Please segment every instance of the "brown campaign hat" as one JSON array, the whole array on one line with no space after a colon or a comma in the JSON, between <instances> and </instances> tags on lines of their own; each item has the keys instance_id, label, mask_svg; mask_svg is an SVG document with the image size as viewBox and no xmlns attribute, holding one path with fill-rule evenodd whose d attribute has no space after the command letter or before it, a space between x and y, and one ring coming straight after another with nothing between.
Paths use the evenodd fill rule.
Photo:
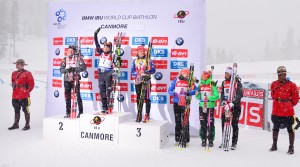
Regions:
<instances>
[{"instance_id":1,"label":"brown campaign hat","mask_svg":"<svg viewBox=\"0 0 300 167\"><path fill-rule=\"evenodd\" d=\"M24 60L22 59L17 59L17 61L12 63L15 64L16 64L29 65L27 64L26 64Z\"/></svg>"},{"instance_id":2,"label":"brown campaign hat","mask_svg":"<svg viewBox=\"0 0 300 167\"><path fill-rule=\"evenodd\" d=\"M283 66L279 66L277 69L277 74L280 74L287 73L286 69L287 68Z\"/></svg>"}]
</instances>

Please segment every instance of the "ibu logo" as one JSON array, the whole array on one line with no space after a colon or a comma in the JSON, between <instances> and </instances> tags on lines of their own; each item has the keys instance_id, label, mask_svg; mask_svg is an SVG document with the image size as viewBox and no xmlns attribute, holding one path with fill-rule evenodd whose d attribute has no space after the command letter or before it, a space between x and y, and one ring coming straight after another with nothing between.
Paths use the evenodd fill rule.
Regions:
<instances>
[{"instance_id":1,"label":"ibu logo","mask_svg":"<svg viewBox=\"0 0 300 167\"><path fill-rule=\"evenodd\" d=\"M154 53L150 55L153 57L167 57L168 55L168 49L160 48L153 48L153 49L152 53Z\"/></svg>"},{"instance_id":2,"label":"ibu logo","mask_svg":"<svg viewBox=\"0 0 300 167\"><path fill-rule=\"evenodd\" d=\"M84 56L92 56L93 54L93 49L91 48L81 48L81 54Z\"/></svg>"},{"instance_id":3,"label":"ibu logo","mask_svg":"<svg viewBox=\"0 0 300 167\"><path fill-rule=\"evenodd\" d=\"M94 63L94 67L97 68L98 68L99 60L100 59L95 59Z\"/></svg>"},{"instance_id":4,"label":"ibu logo","mask_svg":"<svg viewBox=\"0 0 300 167\"><path fill-rule=\"evenodd\" d=\"M135 84L133 83L130 84L131 88L131 92L135 92Z\"/></svg>"},{"instance_id":5,"label":"ibu logo","mask_svg":"<svg viewBox=\"0 0 300 167\"><path fill-rule=\"evenodd\" d=\"M188 65L187 61L172 60L171 60L170 64L171 62L171 69L178 69L187 68L187 63Z\"/></svg>"},{"instance_id":6,"label":"ibu logo","mask_svg":"<svg viewBox=\"0 0 300 167\"><path fill-rule=\"evenodd\" d=\"M128 72L126 71L121 71L120 76L120 80L128 80Z\"/></svg>"},{"instance_id":7,"label":"ibu logo","mask_svg":"<svg viewBox=\"0 0 300 167\"><path fill-rule=\"evenodd\" d=\"M93 101L93 93L80 93L80 95L83 101L84 100L89 101Z\"/></svg>"},{"instance_id":8,"label":"ibu logo","mask_svg":"<svg viewBox=\"0 0 300 167\"><path fill-rule=\"evenodd\" d=\"M62 74L59 69L53 69L53 76L56 77L62 77Z\"/></svg>"},{"instance_id":9,"label":"ibu logo","mask_svg":"<svg viewBox=\"0 0 300 167\"><path fill-rule=\"evenodd\" d=\"M77 37L66 37L65 40L65 45L75 45L77 42Z\"/></svg>"},{"instance_id":10,"label":"ibu logo","mask_svg":"<svg viewBox=\"0 0 300 167\"><path fill-rule=\"evenodd\" d=\"M166 104L167 102L167 96L165 95L150 95L151 103L162 104Z\"/></svg>"},{"instance_id":11,"label":"ibu logo","mask_svg":"<svg viewBox=\"0 0 300 167\"><path fill-rule=\"evenodd\" d=\"M148 37L132 37L132 45L147 45L148 43Z\"/></svg>"}]
</instances>

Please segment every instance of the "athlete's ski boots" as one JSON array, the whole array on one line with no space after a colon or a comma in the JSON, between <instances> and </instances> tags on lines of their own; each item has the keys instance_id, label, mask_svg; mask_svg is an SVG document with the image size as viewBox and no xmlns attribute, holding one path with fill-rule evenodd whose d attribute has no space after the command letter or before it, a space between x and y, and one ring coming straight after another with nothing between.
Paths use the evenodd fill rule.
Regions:
<instances>
[{"instance_id":1,"label":"athlete's ski boots","mask_svg":"<svg viewBox=\"0 0 300 167\"><path fill-rule=\"evenodd\" d=\"M207 145L206 140L202 140L202 144L201 145L202 147L206 147L206 143Z\"/></svg>"},{"instance_id":2,"label":"athlete's ski boots","mask_svg":"<svg viewBox=\"0 0 300 167\"><path fill-rule=\"evenodd\" d=\"M144 121L142 122L147 123L148 123L150 118L149 114L147 112L144 117Z\"/></svg>"},{"instance_id":3,"label":"athlete's ski boots","mask_svg":"<svg viewBox=\"0 0 300 167\"><path fill-rule=\"evenodd\" d=\"M211 147L213 147L214 146L213 141L209 141L209 142L208 146Z\"/></svg>"},{"instance_id":4,"label":"athlete's ski boots","mask_svg":"<svg viewBox=\"0 0 300 167\"><path fill-rule=\"evenodd\" d=\"M101 114L107 114L109 112L107 110L103 110L102 109Z\"/></svg>"},{"instance_id":5,"label":"athlete's ski boots","mask_svg":"<svg viewBox=\"0 0 300 167\"><path fill-rule=\"evenodd\" d=\"M70 118L70 114L67 114L63 117L66 118Z\"/></svg>"},{"instance_id":6,"label":"athlete's ski boots","mask_svg":"<svg viewBox=\"0 0 300 167\"><path fill-rule=\"evenodd\" d=\"M112 114L112 109L114 108L108 108L107 113L108 114Z\"/></svg>"},{"instance_id":7,"label":"athlete's ski boots","mask_svg":"<svg viewBox=\"0 0 300 167\"><path fill-rule=\"evenodd\" d=\"M142 120L142 114L139 114L138 112L136 119L136 121L134 121L140 123Z\"/></svg>"},{"instance_id":8,"label":"athlete's ski boots","mask_svg":"<svg viewBox=\"0 0 300 167\"><path fill-rule=\"evenodd\" d=\"M237 144L235 143L234 142L231 146L231 150L236 150Z\"/></svg>"}]
</instances>

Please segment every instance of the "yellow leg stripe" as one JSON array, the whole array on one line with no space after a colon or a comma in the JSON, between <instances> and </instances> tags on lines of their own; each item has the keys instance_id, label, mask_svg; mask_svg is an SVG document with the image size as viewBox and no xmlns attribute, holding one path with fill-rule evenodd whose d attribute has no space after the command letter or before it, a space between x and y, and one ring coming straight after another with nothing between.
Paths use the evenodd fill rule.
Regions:
<instances>
[{"instance_id":1,"label":"yellow leg stripe","mask_svg":"<svg viewBox=\"0 0 300 167\"><path fill-rule=\"evenodd\" d=\"M31 102L30 98L27 98L28 104L26 107L27 114L28 113L30 113L29 108L30 104L31 106Z\"/></svg>"}]
</instances>

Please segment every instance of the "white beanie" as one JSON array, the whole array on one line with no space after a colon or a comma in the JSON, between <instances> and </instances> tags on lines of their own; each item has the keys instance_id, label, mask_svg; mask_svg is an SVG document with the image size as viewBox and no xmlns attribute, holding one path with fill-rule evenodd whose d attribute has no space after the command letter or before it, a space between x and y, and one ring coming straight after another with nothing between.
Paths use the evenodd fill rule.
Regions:
<instances>
[{"instance_id":1,"label":"white beanie","mask_svg":"<svg viewBox=\"0 0 300 167\"><path fill-rule=\"evenodd\" d=\"M232 75L233 71L232 67L227 67L225 71L225 73L230 73L228 74Z\"/></svg>"}]
</instances>

